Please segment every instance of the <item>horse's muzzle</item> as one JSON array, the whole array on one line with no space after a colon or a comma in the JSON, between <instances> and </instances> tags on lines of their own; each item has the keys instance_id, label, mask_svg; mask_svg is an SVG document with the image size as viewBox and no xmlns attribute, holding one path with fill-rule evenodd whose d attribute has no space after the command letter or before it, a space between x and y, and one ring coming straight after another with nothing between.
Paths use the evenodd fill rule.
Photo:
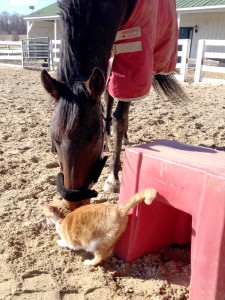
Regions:
<instances>
[{"instance_id":1,"label":"horse's muzzle","mask_svg":"<svg viewBox=\"0 0 225 300\"><path fill-rule=\"evenodd\" d=\"M63 198L64 199L70 202L75 202L84 200L89 199L95 197L97 197L98 193L94 190L89 189L90 186L94 183L96 183L100 175L108 157L106 156L103 158L99 158L96 162L92 169L91 173L89 177L88 183L79 189L75 190L67 189L64 185L64 174L60 172L57 176L57 187L58 191Z\"/></svg>"}]
</instances>

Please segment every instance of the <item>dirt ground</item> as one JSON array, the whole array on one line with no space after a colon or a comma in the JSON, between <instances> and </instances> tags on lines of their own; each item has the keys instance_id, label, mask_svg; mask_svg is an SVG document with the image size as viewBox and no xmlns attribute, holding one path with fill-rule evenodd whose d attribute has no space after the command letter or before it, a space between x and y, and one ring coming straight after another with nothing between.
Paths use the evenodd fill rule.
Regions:
<instances>
[{"instance_id":1,"label":"dirt ground","mask_svg":"<svg viewBox=\"0 0 225 300\"><path fill-rule=\"evenodd\" d=\"M190 275L190 247L166 247L136 260L131 263L127 263L113 256L97 267L84 266L83 260L91 255L83 251L75 252L58 246L56 242L58 238L54 226L47 228L43 212L43 206L51 201L53 195L57 195L55 183L55 178L59 170L56 156L51 153L50 148L49 125L53 109L48 96L43 89L40 82L40 72L14 68L0 67L0 140L0 172L1 176L0 187L0 267L0 298L5 300L26 299L66 300L97 299L105 300L114 299L118 300L133 299L138 300L149 299L188 299ZM187 103L174 105L168 101L157 96L153 90L146 99L132 104L130 111L129 136L130 146L162 139L169 139L196 145L203 145L225 151L225 85L193 84L191 77L189 82L182 84L190 99ZM99 181L94 187L100 194L93 202L107 201L116 203L118 195L103 193L103 184L110 171L105 167ZM108 155L112 155L112 144Z\"/></svg>"}]
</instances>

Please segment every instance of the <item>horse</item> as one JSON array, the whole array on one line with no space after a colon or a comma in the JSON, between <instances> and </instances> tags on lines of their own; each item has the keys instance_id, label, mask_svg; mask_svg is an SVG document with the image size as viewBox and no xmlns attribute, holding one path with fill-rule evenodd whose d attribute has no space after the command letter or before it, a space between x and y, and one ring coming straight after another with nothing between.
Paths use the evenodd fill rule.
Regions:
<instances>
[{"instance_id":1,"label":"horse","mask_svg":"<svg viewBox=\"0 0 225 300\"><path fill-rule=\"evenodd\" d=\"M91 189L93 183L97 181L106 160L101 158L104 142L104 132L110 135L110 125L113 124L114 132L114 147L113 156L110 165L110 174L103 189L113 192L119 192L119 180L118 173L121 168L120 155L122 141L128 130L128 116L130 103L126 98L138 99L149 91L152 83L156 89L160 89L172 100L176 95L183 97L182 89L170 73L175 68L177 56L177 47L178 31L177 26L175 0L77 0L62 0L58 3L61 10L61 50L56 79L52 78L45 69L41 72L42 83L45 89L54 99L55 105L50 128L52 141L57 151L61 172L58 178L58 189L65 200L66 206L72 210L79 206L90 202L90 198L96 196L96 192ZM130 88L126 87L129 96L120 96L128 75L119 74L119 68L117 57L125 59L130 56L135 55L145 49L140 40L142 36L142 29L138 26L130 29L125 26L133 15L131 26L138 18L142 20L145 10L149 10L150 26L153 29L151 39L155 39L152 45L150 38L146 37L150 50L146 49L147 57L143 62L142 56L137 57L136 69L131 76L130 80L139 84L137 93ZM146 76L147 87L138 79L142 73ZM111 115L114 98L117 98L118 102L115 112ZM105 109L103 113L101 102L101 97L104 92ZM159 11L164 11L164 18L155 18ZM141 14L137 18L134 12L139 10L143 8ZM146 63L150 64L149 68L141 69ZM121 40L129 43L123 47ZM156 35L160 37L161 30L163 35L157 40ZM128 51L125 58L121 54ZM163 46L164 54L159 51ZM160 31L156 28L160 22ZM174 37L171 45L170 36ZM164 61L163 57L167 57L167 62Z\"/></svg>"}]
</instances>

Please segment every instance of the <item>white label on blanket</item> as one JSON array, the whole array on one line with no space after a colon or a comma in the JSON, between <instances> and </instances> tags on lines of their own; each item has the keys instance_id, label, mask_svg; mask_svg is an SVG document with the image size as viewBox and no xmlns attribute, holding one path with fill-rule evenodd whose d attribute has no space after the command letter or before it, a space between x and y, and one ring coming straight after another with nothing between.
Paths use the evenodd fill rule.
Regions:
<instances>
[{"instance_id":1,"label":"white label on blanket","mask_svg":"<svg viewBox=\"0 0 225 300\"><path fill-rule=\"evenodd\" d=\"M129 39L136 38L141 36L141 28L139 27L136 27L132 28L119 31L117 33L116 37L115 42L117 41Z\"/></svg>"},{"instance_id":2,"label":"white label on blanket","mask_svg":"<svg viewBox=\"0 0 225 300\"><path fill-rule=\"evenodd\" d=\"M130 53L140 51L142 51L142 43L141 41L137 41L135 42L131 42L120 44L114 44L112 50L115 56L116 55L123 53Z\"/></svg>"}]
</instances>

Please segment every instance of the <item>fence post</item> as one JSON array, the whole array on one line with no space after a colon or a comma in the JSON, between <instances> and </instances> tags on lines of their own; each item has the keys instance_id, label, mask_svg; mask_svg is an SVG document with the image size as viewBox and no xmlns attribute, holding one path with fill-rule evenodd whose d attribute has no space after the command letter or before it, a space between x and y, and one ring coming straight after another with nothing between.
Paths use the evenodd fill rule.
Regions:
<instances>
[{"instance_id":1,"label":"fence post","mask_svg":"<svg viewBox=\"0 0 225 300\"><path fill-rule=\"evenodd\" d=\"M181 62L181 66L180 73L182 77L182 80L185 81L186 81L188 72L188 62L190 50L190 41L189 39L185 39L184 41L183 39L182 53Z\"/></svg>"},{"instance_id":2,"label":"fence post","mask_svg":"<svg viewBox=\"0 0 225 300\"><path fill-rule=\"evenodd\" d=\"M22 40L21 43L21 65L23 69L23 55L22 44Z\"/></svg>"},{"instance_id":3,"label":"fence post","mask_svg":"<svg viewBox=\"0 0 225 300\"><path fill-rule=\"evenodd\" d=\"M49 49L50 47L50 70L55 70L54 65L54 60L53 45L53 40L50 40Z\"/></svg>"},{"instance_id":4,"label":"fence post","mask_svg":"<svg viewBox=\"0 0 225 300\"><path fill-rule=\"evenodd\" d=\"M203 39L199 40L198 47L196 63L195 73L194 82L197 82L195 83L202 81L203 74L202 73L203 57L204 50L205 46L205 41L206 40Z\"/></svg>"}]
</instances>

